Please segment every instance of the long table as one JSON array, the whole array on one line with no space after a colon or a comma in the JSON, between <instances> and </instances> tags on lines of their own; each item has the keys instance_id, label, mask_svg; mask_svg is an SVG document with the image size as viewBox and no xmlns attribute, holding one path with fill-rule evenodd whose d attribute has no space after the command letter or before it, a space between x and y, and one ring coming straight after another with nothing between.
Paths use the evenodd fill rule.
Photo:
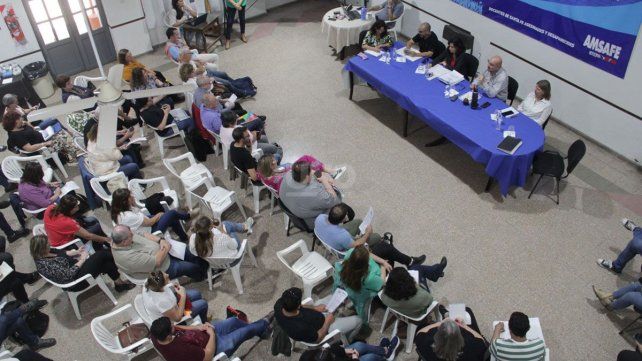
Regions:
<instances>
[{"instance_id":1,"label":"long table","mask_svg":"<svg viewBox=\"0 0 642 361\"><path fill-rule=\"evenodd\" d=\"M419 119L470 155L477 162L486 165L485 171L489 178L489 186L494 179L499 185L501 194L505 196L512 186L521 187L525 184L535 153L543 148L545 135L540 126L535 122L522 114L504 120L503 131L511 125L515 127L516 136L524 142L512 156L496 149L503 137L503 133L497 130L490 116L496 110L508 107L505 103L495 98L491 99L485 96L480 99L480 105L487 101L491 103L490 107L475 110L463 105L460 100L452 101L444 97L444 84L437 79L428 81L424 75L414 73L421 61L396 62L394 58L388 64L369 54L368 59L364 60L357 56L352 57L345 66L350 75L350 99L352 99L355 75L364 80L379 92L395 102L406 111L403 137L407 136L408 113ZM469 90L470 84L464 81L454 87L462 94ZM402 47L402 43L396 43L396 48Z\"/></svg>"}]
</instances>

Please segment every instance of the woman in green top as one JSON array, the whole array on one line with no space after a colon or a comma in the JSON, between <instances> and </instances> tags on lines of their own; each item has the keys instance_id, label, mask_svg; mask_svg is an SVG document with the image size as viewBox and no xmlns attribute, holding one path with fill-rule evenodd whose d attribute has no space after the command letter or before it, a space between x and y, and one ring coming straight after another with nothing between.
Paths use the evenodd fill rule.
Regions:
<instances>
[{"instance_id":1,"label":"woman in green top","mask_svg":"<svg viewBox=\"0 0 642 361\"><path fill-rule=\"evenodd\" d=\"M349 250L345 255L343 261L335 263L333 289L340 287L344 289L354 304L357 313L362 319L364 324L368 321L366 306L371 299L377 294L382 287L387 276L387 272L391 270L391 266L386 261L375 255L370 253L364 245L360 245Z\"/></svg>"},{"instance_id":2,"label":"woman in green top","mask_svg":"<svg viewBox=\"0 0 642 361\"><path fill-rule=\"evenodd\" d=\"M248 41L245 35L245 11L247 0L225 0L226 25L225 32L226 43L225 44L225 49L230 49L230 41L232 28L236 12L237 10L239 15L239 20L241 35L241 40L246 43Z\"/></svg>"},{"instance_id":3,"label":"woman in green top","mask_svg":"<svg viewBox=\"0 0 642 361\"><path fill-rule=\"evenodd\" d=\"M395 267L390 273L381 296L381 301L387 306L402 314L415 319L425 313L426 309L430 306L433 301L433 296L424 288L419 286L405 268Z\"/></svg>"},{"instance_id":4,"label":"woman in green top","mask_svg":"<svg viewBox=\"0 0 642 361\"><path fill-rule=\"evenodd\" d=\"M392 37L388 34L387 30L387 26L383 20L378 20L373 23L370 29L366 34L361 45L363 50L370 50L378 52L382 50L385 47L391 47L393 43Z\"/></svg>"}]
</instances>

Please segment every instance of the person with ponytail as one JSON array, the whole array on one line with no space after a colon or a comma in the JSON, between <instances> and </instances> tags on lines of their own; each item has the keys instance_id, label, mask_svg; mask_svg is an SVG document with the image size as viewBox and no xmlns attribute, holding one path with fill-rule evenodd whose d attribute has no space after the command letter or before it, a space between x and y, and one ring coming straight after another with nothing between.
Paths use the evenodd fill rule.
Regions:
<instances>
[{"instance_id":1,"label":"person with ponytail","mask_svg":"<svg viewBox=\"0 0 642 361\"><path fill-rule=\"evenodd\" d=\"M242 240L238 233L251 234L254 221L250 216L244 223L237 223L229 221L225 221L221 222L217 219L201 216L192 225L192 234L189 239L189 252L202 258L213 257L230 258L235 256L241 244Z\"/></svg>"}]
</instances>

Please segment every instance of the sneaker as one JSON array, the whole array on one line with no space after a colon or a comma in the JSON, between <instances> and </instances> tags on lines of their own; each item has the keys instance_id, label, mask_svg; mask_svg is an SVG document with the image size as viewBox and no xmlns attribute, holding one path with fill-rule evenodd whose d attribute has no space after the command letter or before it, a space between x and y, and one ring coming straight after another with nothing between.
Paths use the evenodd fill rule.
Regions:
<instances>
[{"instance_id":1,"label":"sneaker","mask_svg":"<svg viewBox=\"0 0 642 361\"><path fill-rule=\"evenodd\" d=\"M626 218L624 218L620 220L622 224L627 230L632 231L638 226L633 222L630 220Z\"/></svg>"},{"instance_id":2,"label":"sneaker","mask_svg":"<svg viewBox=\"0 0 642 361\"><path fill-rule=\"evenodd\" d=\"M45 306L48 302L46 300L42 300L34 299L35 300L31 300L24 304L20 306L24 313L29 313L33 311L38 310Z\"/></svg>"},{"instance_id":3,"label":"sneaker","mask_svg":"<svg viewBox=\"0 0 642 361\"><path fill-rule=\"evenodd\" d=\"M420 265L424 263L426 259L426 255L422 255L418 257L412 257L412 259L410 265L407 267L410 268L414 266Z\"/></svg>"},{"instance_id":4,"label":"sneaker","mask_svg":"<svg viewBox=\"0 0 642 361\"><path fill-rule=\"evenodd\" d=\"M46 339L39 338L38 342L34 345L29 347L32 351L36 351L43 348L47 348L56 345L56 340L53 338L44 338Z\"/></svg>"},{"instance_id":5,"label":"sneaker","mask_svg":"<svg viewBox=\"0 0 642 361\"><path fill-rule=\"evenodd\" d=\"M247 235L251 235L253 231L252 228L254 224L254 221L252 217L248 217L244 223L244 227L245 226L247 230L246 233Z\"/></svg>"},{"instance_id":6,"label":"sneaker","mask_svg":"<svg viewBox=\"0 0 642 361\"><path fill-rule=\"evenodd\" d=\"M595 295L603 306L608 308L612 302L612 294L602 290L598 288L593 285L592 287Z\"/></svg>"},{"instance_id":7,"label":"sneaker","mask_svg":"<svg viewBox=\"0 0 642 361\"><path fill-rule=\"evenodd\" d=\"M115 284L114 287L117 292L123 292L127 291L136 287L136 285L130 282L126 282L126 283Z\"/></svg>"},{"instance_id":8,"label":"sneaker","mask_svg":"<svg viewBox=\"0 0 642 361\"><path fill-rule=\"evenodd\" d=\"M8 235L8 239L9 243L12 243L16 241L21 238L30 234L30 230L26 228L22 228L21 230L15 231L10 235Z\"/></svg>"},{"instance_id":9,"label":"sneaker","mask_svg":"<svg viewBox=\"0 0 642 361\"><path fill-rule=\"evenodd\" d=\"M337 179L343 175L346 172L347 168L346 166L341 166L343 167L339 167L332 176L333 179Z\"/></svg>"},{"instance_id":10,"label":"sneaker","mask_svg":"<svg viewBox=\"0 0 642 361\"><path fill-rule=\"evenodd\" d=\"M390 343L390 339L383 337L380 341L379 346L382 347L389 347Z\"/></svg>"},{"instance_id":11,"label":"sneaker","mask_svg":"<svg viewBox=\"0 0 642 361\"><path fill-rule=\"evenodd\" d=\"M390 344L388 347L388 351L385 357L387 361L393 361L396 355L396 351L399 345L399 338L400 337L396 336L390 340Z\"/></svg>"},{"instance_id":12,"label":"sneaker","mask_svg":"<svg viewBox=\"0 0 642 361\"><path fill-rule=\"evenodd\" d=\"M622 272L615 269L614 268L611 260L603 259L598 259L597 262L597 264L606 269L618 274Z\"/></svg>"}]
</instances>

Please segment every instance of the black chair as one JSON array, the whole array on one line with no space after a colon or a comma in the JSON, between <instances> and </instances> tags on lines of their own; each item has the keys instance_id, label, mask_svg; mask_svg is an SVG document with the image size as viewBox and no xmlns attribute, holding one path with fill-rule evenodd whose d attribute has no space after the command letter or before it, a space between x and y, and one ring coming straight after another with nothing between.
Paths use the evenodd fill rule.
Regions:
<instances>
[{"instance_id":1,"label":"black chair","mask_svg":"<svg viewBox=\"0 0 642 361\"><path fill-rule=\"evenodd\" d=\"M552 116L552 111L551 114L550 114L542 125L542 129L546 129L545 128L547 125Z\"/></svg>"},{"instance_id":2,"label":"black chair","mask_svg":"<svg viewBox=\"0 0 642 361\"><path fill-rule=\"evenodd\" d=\"M537 187L543 176L547 176L555 178L556 182L556 192L557 200L556 202L559 206L559 183L561 179L568 177L584 156L586 152L586 144L581 140L577 140L569 147L567 157L562 157L557 151L546 151L538 153L535 157L533 163L533 174L539 174L540 176L535 184L528 197L530 199L533 193ZM566 175L564 175L564 159L567 159L566 171Z\"/></svg>"},{"instance_id":3,"label":"black chair","mask_svg":"<svg viewBox=\"0 0 642 361\"><path fill-rule=\"evenodd\" d=\"M508 79L508 93L507 98L510 102L509 105L512 105L519 87L519 84L513 77L509 76Z\"/></svg>"},{"instance_id":4,"label":"black chair","mask_svg":"<svg viewBox=\"0 0 642 361\"><path fill-rule=\"evenodd\" d=\"M312 246L313 251L316 241L316 236L314 233L314 229L310 229L304 219L301 218L293 214L283 203L280 198L277 198L278 204L282 211L287 215L288 219L288 223L286 229L286 236L290 236L290 229L293 227L297 228L300 230L313 235Z\"/></svg>"},{"instance_id":5,"label":"black chair","mask_svg":"<svg viewBox=\"0 0 642 361\"><path fill-rule=\"evenodd\" d=\"M467 73L462 75L464 75L471 83L473 81L477 72L479 65L479 59L478 59L474 56L470 54L464 54L462 55L470 57L470 65L469 65Z\"/></svg>"},{"instance_id":6,"label":"black chair","mask_svg":"<svg viewBox=\"0 0 642 361\"><path fill-rule=\"evenodd\" d=\"M365 31L361 31L359 35L359 41L358 46L360 50L362 47L363 41L368 31L369 30L363 30Z\"/></svg>"},{"instance_id":7,"label":"black chair","mask_svg":"<svg viewBox=\"0 0 642 361\"><path fill-rule=\"evenodd\" d=\"M454 25L449 24L444 27L442 37L447 41L451 41L456 38L460 38L464 45L465 49L469 50L472 55L472 51L474 42L474 36L468 31Z\"/></svg>"}]
</instances>

